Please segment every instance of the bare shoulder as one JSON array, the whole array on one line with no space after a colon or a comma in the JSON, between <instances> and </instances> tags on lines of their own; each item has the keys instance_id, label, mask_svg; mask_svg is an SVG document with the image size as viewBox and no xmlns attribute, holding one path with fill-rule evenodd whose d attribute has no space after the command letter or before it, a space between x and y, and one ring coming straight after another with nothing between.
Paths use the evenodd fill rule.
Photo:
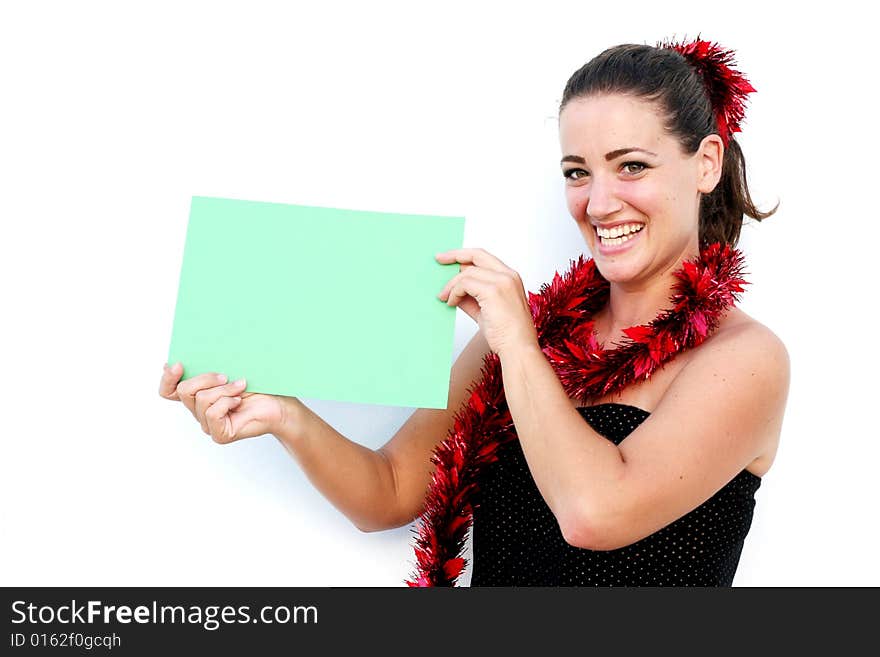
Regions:
<instances>
[{"instance_id":1,"label":"bare shoulder","mask_svg":"<svg viewBox=\"0 0 880 657\"><path fill-rule=\"evenodd\" d=\"M706 352L716 349L744 358L749 362L762 361L777 368L780 374L788 375L790 371L790 360L788 352L782 340L768 327L739 309L734 309L722 322L717 331L703 345L710 347Z\"/></svg>"},{"instance_id":2,"label":"bare shoulder","mask_svg":"<svg viewBox=\"0 0 880 657\"><path fill-rule=\"evenodd\" d=\"M739 416L755 414L764 418L760 425L753 428L760 436L760 455L747 467L754 475L763 476L769 469L777 452L790 385L791 368L789 353L784 343L770 328L739 310L727 318L714 334L695 350L692 358L678 377L683 385L701 386L712 380L719 380L730 386L728 404L737 398L742 411Z\"/></svg>"},{"instance_id":3,"label":"bare shoulder","mask_svg":"<svg viewBox=\"0 0 880 657\"><path fill-rule=\"evenodd\" d=\"M695 349L686 366L679 375L695 382L703 376L738 373L737 380L742 384L753 383L759 386L764 396L770 395L779 398L783 406L787 396L790 380L790 360L788 351L782 340L768 327L740 310L736 309L725 317L718 329L701 345Z\"/></svg>"}]
</instances>

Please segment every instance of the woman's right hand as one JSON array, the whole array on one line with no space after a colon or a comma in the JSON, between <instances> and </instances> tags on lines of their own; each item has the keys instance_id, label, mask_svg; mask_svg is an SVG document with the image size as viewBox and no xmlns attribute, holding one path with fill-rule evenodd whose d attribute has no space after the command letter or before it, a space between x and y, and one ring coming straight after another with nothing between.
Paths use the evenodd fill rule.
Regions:
<instances>
[{"instance_id":1,"label":"woman's right hand","mask_svg":"<svg viewBox=\"0 0 880 657\"><path fill-rule=\"evenodd\" d=\"M246 381L227 382L227 376L213 372L196 375L180 383L183 370L182 364L178 362L172 366L164 365L159 388L160 397L175 401L181 401L200 423L203 431L212 437L215 442L223 444L246 438L277 432L284 428L289 432L296 412L302 405L298 398L246 392Z\"/></svg>"}]
</instances>

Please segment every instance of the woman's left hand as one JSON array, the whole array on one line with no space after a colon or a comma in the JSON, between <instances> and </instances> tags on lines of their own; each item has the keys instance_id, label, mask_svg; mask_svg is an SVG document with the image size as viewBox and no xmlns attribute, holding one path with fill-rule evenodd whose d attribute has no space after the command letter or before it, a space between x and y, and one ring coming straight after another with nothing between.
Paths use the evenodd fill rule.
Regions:
<instances>
[{"instance_id":1,"label":"woman's left hand","mask_svg":"<svg viewBox=\"0 0 880 657\"><path fill-rule=\"evenodd\" d=\"M522 281L519 275L494 256L482 249L456 249L437 254L436 259L443 264L460 263L462 271L448 281L438 297L451 306L458 306L477 322L491 350L499 355L512 349L538 346L537 335Z\"/></svg>"}]
</instances>

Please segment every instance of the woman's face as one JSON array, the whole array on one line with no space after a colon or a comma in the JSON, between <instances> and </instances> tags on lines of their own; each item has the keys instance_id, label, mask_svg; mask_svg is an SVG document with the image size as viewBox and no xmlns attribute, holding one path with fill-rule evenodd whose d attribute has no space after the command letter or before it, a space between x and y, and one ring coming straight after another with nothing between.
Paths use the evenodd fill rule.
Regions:
<instances>
[{"instance_id":1,"label":"woman's face","mask_svg":"<svg viewBox=\"0 0 880 657\"><path fill-rule=\"evenodd\" d=\"M679 265L681 259L698 255L698 223L700 194L711 191L719 179L723 153L721 139L716 135L707 136L695 154L685 156L677 139L667 134L653 105L634 97L616 94L569 100L559 117L562 163L568 208L585 239L600 272L607 280L620 283L639 283ZM601 239L599 233L609 229L615 237Z\"/></svg>"}]
</instances>

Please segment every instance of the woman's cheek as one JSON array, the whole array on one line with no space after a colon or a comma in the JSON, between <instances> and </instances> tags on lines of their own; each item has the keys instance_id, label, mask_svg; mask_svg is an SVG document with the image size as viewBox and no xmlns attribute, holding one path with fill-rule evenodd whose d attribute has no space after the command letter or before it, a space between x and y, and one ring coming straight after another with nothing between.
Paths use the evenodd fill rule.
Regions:
<instances>
[{"instance_id":1,"label":"woman's cheek","mask_svg":"<svg viewBox=\"0 0 880 657\"><path fill-rule=\"evenodd\" d=\"M633 209L640 214L651 216L657 214L662 214L664 208L669 207L668 194L666 189L653 185L644 184L640 185L633 185L627 188L626 193L622 195L622 200Z\"/></svg>"},{"instance_id":2,"label":"woman's cheek","mask_svg":"<svg viewBox=\"0 0 880 657\"><path fill-rule=\"evenodd\" d=\"M586 195L578 192L577 188L570 187L566 191L566 200L568 209L571 216L579 223L587 220L585 214L585 209L587 205L588 199Z\"/></svg>"}]
</instances>

